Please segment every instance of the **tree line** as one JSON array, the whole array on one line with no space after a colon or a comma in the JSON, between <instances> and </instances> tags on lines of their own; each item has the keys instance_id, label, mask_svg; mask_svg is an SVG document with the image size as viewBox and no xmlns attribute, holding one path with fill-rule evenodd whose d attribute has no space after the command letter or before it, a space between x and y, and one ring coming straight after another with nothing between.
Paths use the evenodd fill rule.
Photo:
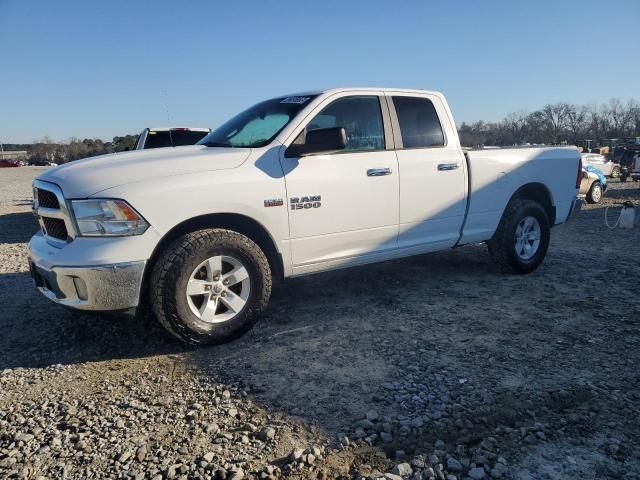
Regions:
<instances>
[{"instance_id":1,"label":"tree line","mask_svg":"<svg viewBox=\"0 0 640 480\"><path fill-rule=\"evenodd\" d=\"M574 145L584 140L592 140L596 143L603 139L610 138L640 137L640 103L633 99L626 102L614 98L607 103L599 105L594 104L576 105L564 102L545 105L542 109L532 112L519 112L511 113L498 122L488 122L462 123L458 129L462 145L472 147L483 145L502 146L529 144L565 144Z\"/></svg>"},{"instance_id":2,"label":"tree line","mask_svg":"<svg viewBox=\"0 0 640 480\"><path fill-rule=\"evenodd\" d=\"M37 140L30 144L4 144L5 150L26 150L28 155L29 161L47 161L60 164L75 160L99 155L124 151L128 149L133 149L137 140L137 135L114 136L112 141L104 141L101 139L91 139L87 138L83 139L73 138L66 142L56 142L48 137Z\"/></svg>"},{"instance_id":3,"label":"tree line","mask_svg":"<svg viewBox=\"0 0 640 480\"><path fill-rule=\"evenodd\" d=\"M463 122L458 129L462 145L467 147L488 146L505 146L529 144L564 144L575 145L584 140L590 139L597 143L600 139L611 138L640 137L640 103L633 99L626 102L613 98L608 103L599 105L594 104L578 105L562 102L546 105L542 108L533 112L513 112L496 122L479 121L472 123ZM27 150L30 161L48 161L58 163L64 163L78 159L109 153L119 152L134 148L138 135L115 136L110 142L99 139L83 139L73 138L66 142L55 142L48 137L23 145L14 144L4 145L5 150Z\"/></svg>"}]
</instances>

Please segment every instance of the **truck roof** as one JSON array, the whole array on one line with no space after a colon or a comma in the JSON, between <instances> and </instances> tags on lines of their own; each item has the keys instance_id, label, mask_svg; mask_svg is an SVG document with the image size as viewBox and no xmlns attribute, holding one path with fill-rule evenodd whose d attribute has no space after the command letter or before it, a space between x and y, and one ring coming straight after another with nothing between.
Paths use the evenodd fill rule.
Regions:
<instances>
[{"instance_id":1,"label":"truck roof","mask_svg":"<svg viewBox=\"0 0 640 480\"><path fill-rule=\"evenodd\" d=\"M431 94L440 96L442 93L437 91L420 89L394 88L392 87L340 87L336 88L331 88L320 90L314 90L281 95L282 96L293 96L316 95L332 93L339 93L352 91L393 92L412 93Z\"/></svg>"},{"instance_id":2,"label":"truck roof","mask_svg":"<svg viewBox=\"0 0 640 480\"><path fill-rule=\"evenodd\" d=\"M148 127L149 132L150 131L159 131L180 130L187 130L192 131L209 132L211 128L195 127L185 127L181 126L183 127Z\"/></svg>"}]
</instances>

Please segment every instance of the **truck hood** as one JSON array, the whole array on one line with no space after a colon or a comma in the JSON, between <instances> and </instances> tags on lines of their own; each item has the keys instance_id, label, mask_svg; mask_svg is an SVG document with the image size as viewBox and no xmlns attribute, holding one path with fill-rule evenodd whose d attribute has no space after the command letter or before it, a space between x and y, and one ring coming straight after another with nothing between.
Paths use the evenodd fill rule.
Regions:
<instances>
[{"instance_id":1,"label":"truck hood","mask_svg":"<svg viewBox=\"0 0 640 480\"><path fill-rule=\"evenodd\" d=\"M106 189L150 179L190 174L201 172L235 168L242 164L251 153L250 149L216 148L196 145L181 147L153 149L104 155L71 162L50 169L38 177L39 180L55 183L62 189L66 198L82 198L91 196Z\"/></svg>"}]
</instances>

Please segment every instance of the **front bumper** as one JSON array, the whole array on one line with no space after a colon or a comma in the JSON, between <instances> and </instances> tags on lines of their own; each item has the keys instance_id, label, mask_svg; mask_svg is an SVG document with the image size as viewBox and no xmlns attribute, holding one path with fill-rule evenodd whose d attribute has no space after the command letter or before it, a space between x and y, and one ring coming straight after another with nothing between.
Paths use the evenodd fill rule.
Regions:
<instances>
[{"instance_id":1,"label":"front bumper","mask_svg":"<svg viewBox=\"0 0 640 480\"><path fill-rule=\"evenodd\" d=\"M29 265L37 287L46 297L57 303L82 310L106 311L111 310L126 310L138 305L145 266L160 238L160 234L151 227L143 235L128 237L87 238L79 237L59 248L48 243L42 232L37 232L31 239L28 246Z\"/></svg>"},{"instance_id":2,"label":"front bumper","mask_svg":"<svg viewBox=\"0 0 640 480\"><path fill-rule=\"evenodd\" d=\"M129 309L138 305L143 275L146 261L125 256L127 252L137 255L136 241L120 244L126 239L119 239L109 242L88 242L84 239L76 239L62 248L57 248L48 244L42 232L38 232L29 242L29 267L36 286L41 293L56 303L82 310L104 311Z\"/></svg>"},{"instance_id":3,"label":"front bumper","mask_svg":"<svg viewBox=\"0 0 640 480\"><path fill-rule=\"evenodd\" d=\"M144 261L82 267L55 267L47 269L37 264L30 257L29 264L31 273L37 288L45 296L56 303L77 309L98 311L121 310L136 307L139 302L141 284L145 265Z\"/></svg>"}]
</instances>

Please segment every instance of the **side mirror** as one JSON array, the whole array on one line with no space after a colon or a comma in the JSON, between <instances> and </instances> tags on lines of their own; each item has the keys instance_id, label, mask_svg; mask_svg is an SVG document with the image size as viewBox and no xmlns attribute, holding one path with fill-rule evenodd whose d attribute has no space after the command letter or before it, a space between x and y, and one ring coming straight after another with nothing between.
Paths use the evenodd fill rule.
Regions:
<instances>
[{"instance_id":1,"label":"side mirror","mask_svg":"<svg viewBox=\"0 0 640 480\"><path fill-rule=\"evenodd\" d=\"M295 144L290 146L285 153L285 157L290 158L300 157L312 154L327 153L343 150L346 146L346 131L344 127L332 127L330 128L322 128L309 131L306 135L304 144Z\"/></svg>"}]
</instances>

